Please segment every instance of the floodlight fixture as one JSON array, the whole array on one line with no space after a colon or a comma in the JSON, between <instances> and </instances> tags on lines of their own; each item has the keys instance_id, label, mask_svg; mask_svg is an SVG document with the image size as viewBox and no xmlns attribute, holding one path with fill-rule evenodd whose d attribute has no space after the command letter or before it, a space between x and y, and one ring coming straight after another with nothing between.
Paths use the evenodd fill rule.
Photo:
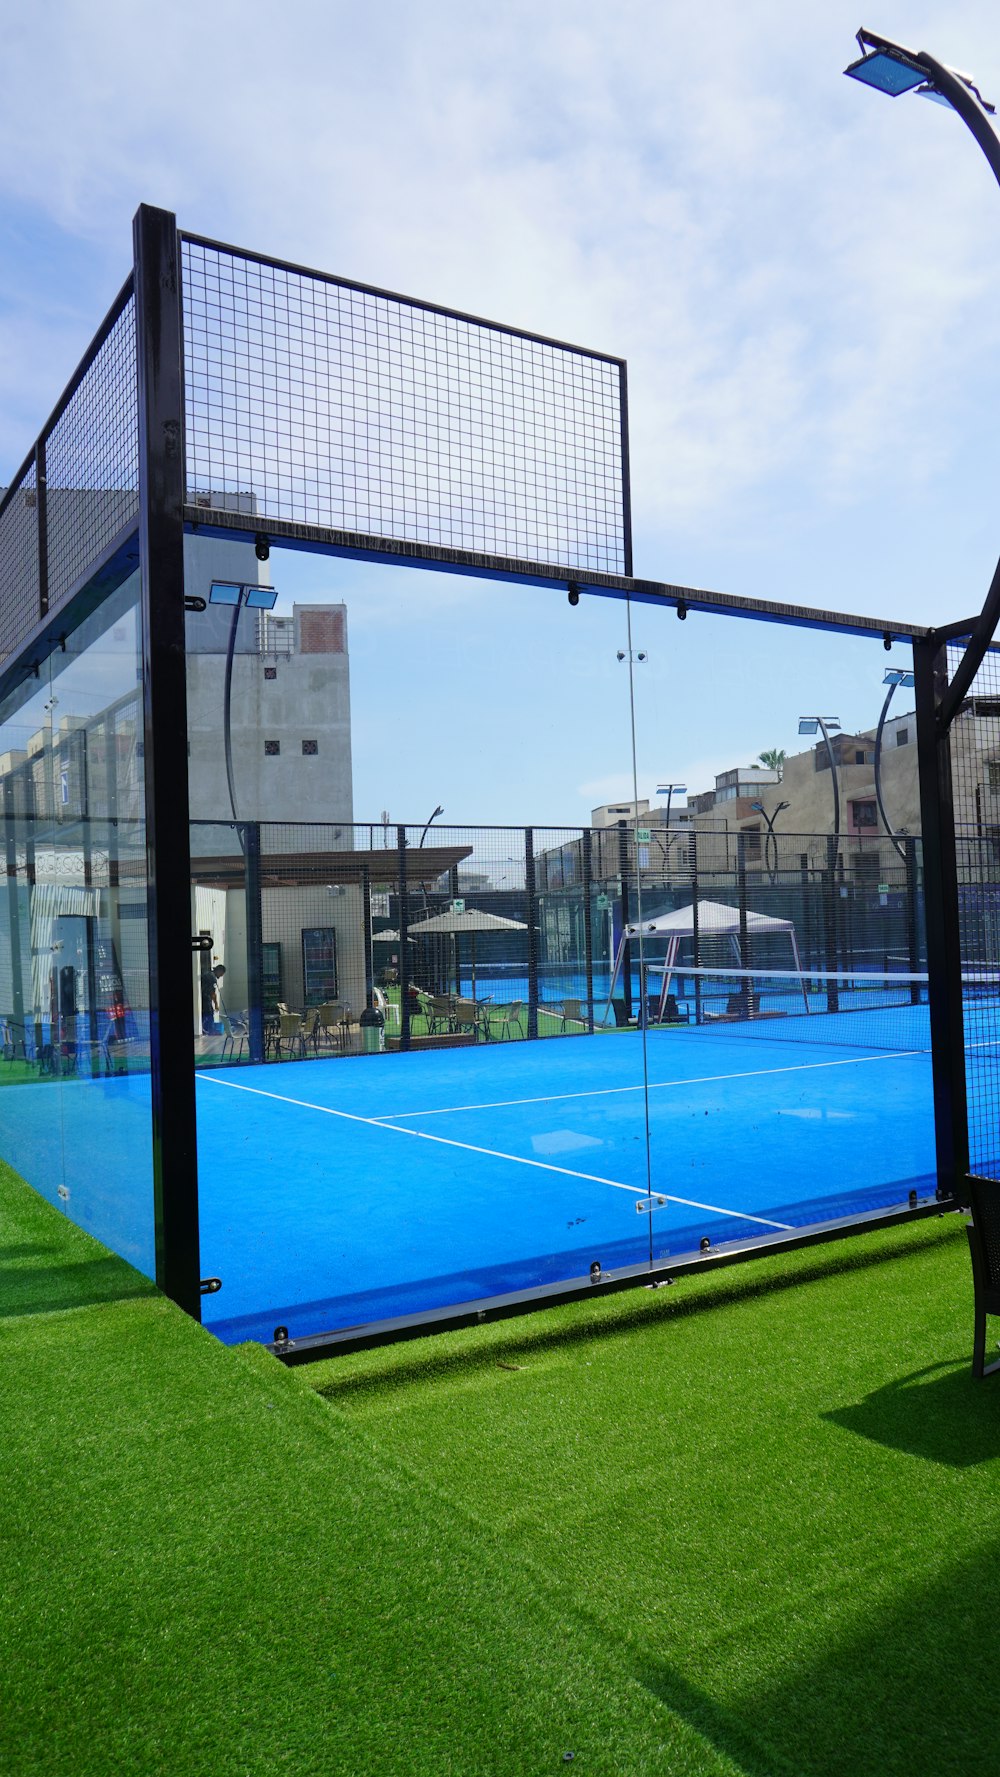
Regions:
<instances>
[{"instance_id":1,"label":"floodlight fixture","mask_svg":"<svg viewBox=\"0 0 1000 1777\"><path fill-rule=\"evenodd\" d=\"M925 52L912 50L863 28L856 35L862 55L844 70L844 74L894 98L911 91L954 109L956 93L948 90L952 81L960 83L974 98L983 112L993 116L996 107L983 97L970 75L939 63Z\"/></svg>"},{"instance_id":2,"label":"floodlight fixture","mask_svg":"<svg viewBox=\"0 0 1000 1777\"><path fill-rule=\"evenodd\" d=\"M247 608L268 611L273 610L277 599L277 592L273 587L260 585L248 584L244 589L244 597Z\"/></svg>"},{"instance_id":3,"label":"floodlight fixture","mask_svg":"<svg viewBox=\"0 0 1000 1777\"><path fill-rule=\"evenodd\" d=\"M213 580L210 587L209 598L209 603L230 607L239 607L242 601L243 587L240 583Z\"/></svg>"},{"instance_id":4,"label":"floodlight fixture","mask_svg":"<svg viewBox=\"0 0 1000 1777\"><path fill-rule=\"evenodd\" d=\"M885 686L912 688L915 684L915 674L899 669L888 669L884 675L883 682Z\"/></svg>"}]
</instances>

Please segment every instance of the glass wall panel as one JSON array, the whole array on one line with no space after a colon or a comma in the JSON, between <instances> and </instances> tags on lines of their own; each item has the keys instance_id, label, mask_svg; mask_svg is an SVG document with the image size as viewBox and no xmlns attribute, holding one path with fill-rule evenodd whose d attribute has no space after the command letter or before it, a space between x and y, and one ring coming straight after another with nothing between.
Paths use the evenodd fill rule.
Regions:
<instances>
[{"instance_id":1,"label":"glass wall panel","mask_svg":"<svg viewBox=\"0 0 1000 1777\"><path fill-rule=\"evenodd\" d=\"M728 1245L933 1196L936 1184L920 856L915 730L909 654L873 641L693 613L683 625L670 612L646 607L640 625L645 662L635 676L639 781L663 786L635 836L644 928L637 935L647 1031L651 1187L668 1200L654 1209L653 1258Z\"/></svg>"},{"instance_id":2,"label":"glass wall panel","mask_svg":"<svg viewBox=\"0 0 1000 1777\"><path fill-rule=\"evenodd\" d=\"M203 1304L206 1323L223 1338L270 1338L280 1324L301 1335L423 1312L649 1263L647 1178L641 1032L611 987L624 884L615 805L632 781L626 622L622 604L538 589L339 564L310 564L275 550L263 571L249 546L227 545L226 567L207 542L188 558L188 592L207 598L214 578L247 585L264 573L279 592L274 613L211 605L188 622L193 932L202 935L193 1054L197 1075L202 1273L223 1283Z\"/></svg>"},{"instance_id":3,"label":"glass wall panel","mask_svg":"<svg viewBox=\"0 0 1000 1777\"><path fill-rule=\"evenodd\" d=\"M0 705L0 760L6 872L0 910L0 1152L39 1192L149 1276L155 1271L149 1076L147 897L143 784L139 583L134 575L73 631L30 679Z\"/></svg>"}]
</instances>

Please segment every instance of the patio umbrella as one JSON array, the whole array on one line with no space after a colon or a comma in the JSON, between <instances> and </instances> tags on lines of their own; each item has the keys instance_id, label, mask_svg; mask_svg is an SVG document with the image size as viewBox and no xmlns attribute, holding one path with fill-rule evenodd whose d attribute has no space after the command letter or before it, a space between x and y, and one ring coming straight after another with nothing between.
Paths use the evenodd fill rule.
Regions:
<instances>
[{"instance_id":1,"label":"patio umbrella","mask_svg":"<svg viewBox=\"0 0 1000 1777\"><path fill-rule=\"evenodd\" d=\"M523 922L473 908L467 908L460 912L449 910L413 923L407 929L411 940L426 934L454 935L457 941L464 932L471 934L471 957L472 993L475 998L476 936L479 932L508 931L527 931L527 925Z\"/></svg>"}]
</instances>

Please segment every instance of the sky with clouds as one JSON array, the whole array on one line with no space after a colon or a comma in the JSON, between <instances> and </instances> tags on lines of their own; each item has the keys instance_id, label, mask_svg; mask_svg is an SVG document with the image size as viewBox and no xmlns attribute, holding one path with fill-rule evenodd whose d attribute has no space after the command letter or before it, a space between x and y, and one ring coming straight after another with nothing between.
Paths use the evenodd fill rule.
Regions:
<instances>
[{"instance_id":1,"label":"sky with clouds","mask_svg":"<svg viewBox=\"0 0 1000 1777\"><path fill-rule=\"evenodd\" d=\"M5 94L0 133L0 482L21 459L128 268L131 216L140 200L174 209L184 227L628 358L636 573L674 583L918 622L948 621L979 609L1000 548L996 488L1000 355L1000 193L964 126L948 111L909 97L892 102L840 77L861 22L967 70L1000 102L1000 17L987 0L889 1L863 20L846 0L811 8L785 0L704 0L700 6L504 1L488 8L439 0L365 8L291 0L285 7L178 0L167 10L113 0L56 0L5 19ZM336 596L349 604L357 813L419 819L440 801L454 820L582 822L592 803L629 793L632 770L625 606L588 599L571 612L563 595L274 554L281 602ZM645 607L633 610L637 759L640 794L669 776L699 788L767 746L797 747L796 716L816 709L856 725L877 719L884 656L880 646L692 615L684 626Z\"/></svg>"}]
</instances>

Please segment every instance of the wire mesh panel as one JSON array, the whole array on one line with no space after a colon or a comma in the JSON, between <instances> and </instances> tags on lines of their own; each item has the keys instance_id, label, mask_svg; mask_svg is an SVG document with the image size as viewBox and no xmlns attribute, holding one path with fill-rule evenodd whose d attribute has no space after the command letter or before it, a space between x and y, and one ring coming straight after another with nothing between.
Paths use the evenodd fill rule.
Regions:
<instances>
[{"instance_id":1,"label":"wire mesh panel","mask_svg":"<svg viewBox=\"0 0 1000 1777\"><path fill-rule=\"evenodd\" d=\"M128 297L45 440L47 485L46 508L49 610L55 610L124 528L138 517L138 418L134 298Z\"/></svg>"},{"instance_id":2,"label":"wire mesh panel","mask_svg":"<svg viewBox=\"0 0 1000 1777\"><path fill-rule=\"evenodd\" d=\"M973 1173L996 1178L1000 1164L1000 656L991 651L983 662L951 728L952 777L956 832L970 1158ZM953 672L964 652L962 645L949 650L949 666ZM994 980L994 993L983 991L983 980Z\"/></svg>"},{"instance_id":3,"label":"wire mesh panel","mask_svg":"<svg viewBox=\"0 0 1000 1777\"><path fill-rule=\"evenodd\" d=\"M30 633L39 617L39 573L37 492L35 464L33 460L16 484L9 491L0 510L0 661L15 653L20 642Z\"/></svg>"},{"instance_id":4,"label":"wire mesh panel","mask_svg":"<svg viewBox=\"0 0 1000 1777\"><path fill-rule=\"evenodd\" d=\"M188 499L210 507L219 495L252 494L260 522L279 520L585 570L630 573L623 437L623 368L622 362L188 237L183 245Z\"/></svg>"}]
</instances>

